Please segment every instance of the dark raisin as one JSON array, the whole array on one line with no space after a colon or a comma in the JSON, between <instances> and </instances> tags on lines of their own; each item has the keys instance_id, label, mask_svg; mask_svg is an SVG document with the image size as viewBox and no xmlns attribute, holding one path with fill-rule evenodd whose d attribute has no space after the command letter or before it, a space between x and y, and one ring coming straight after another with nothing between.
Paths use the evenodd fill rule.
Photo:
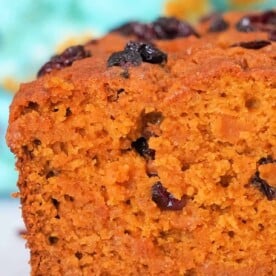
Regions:
<instances>
[{"instance_id":1,"label":"dark raisin","mask_svg":"<svg viewBox=\"0 0 276 276\"><path fill-rule=\"evenodd\" d=\"M220 184L221 186L226 188L227 187L230 185L232 178L232 176L228 175L224 175L220 177Z\"/></svg>"},{"instance_id":2,"label":"dark raisin","mask_svg":"<svg viewBox=\"0 0 276 276\"><path fill-rule=\"evenodd\" d=\"M182 210L183 208L187 203L187 198L184 194L180 200L175 198L172 194L168 192L166 188L158 181L152 187L151 191L152 195L152 199L157 205L161 210L170 210L174 211L178 210Z\"/></svg>"},{"instance_id":3,"label":"dark raisin","mask_svg":"<svg viewBox=\"0 0 276 276\"><path fill-rule=\"evenodd\" d=\"M58 70L68 66L71 66L74 61L86 58L90 56L90 52L86 51L84 47L81 45L76 45L78 46L73 46L66 49L65 51L58 55L53 56L50 60L50 61L43 65L37 74L38 77L42 76L54 70Z\"/></svg>"},{"instance_id":4,"label":"dark raisin","mask_svg":"<svg viewBox=\"0 0 276 276\"><path fill-rule=\"evenodd\" d=\"M135 35L138 39L147 40L145 41L156 39L173 39L179 37L186 37L192 35L199 36L193 28L187 22L181 21L175 18L171 17L161 17L151 23L147 24L136 22L130 22L123 25L111 31L118 32L126 36Z\"/></svg>"},{"instance_id":5,"label":"dark raisin","mask_svg":"<svg viewBox=\"0 0 276 276\"><path fill-rule=\"evenodd\" d=\"M139 40L148 41L155 39L158 39L154 31L152 24L135 24L133 30L133 35L135 35Z\"/></svg>"},{"instance_id":6,"label":"dark raisin","mask_svg":"<svg viewBox=\"0 0 276 276\"><path fill-rule=\"evenodd\" d=\"M66 117L70 117L68 116L72 115L72 112L69 106L68 108L66 108L65 118Z\"/></svg>"},{"instance_id":7,"label":"dark raisin","mask_svg":"<svg viewBox=\"0 0 276 276\"><path fill-rule=\"evenodd\" d=\"M60 203L57 199L53 198L51 198L51 201L55 208L58 209L60 204Z\"/></svg>"},{"instance_id":8,"label":"dark raisin","mask_svg":"<svg viewBox=\"0 0 276 276\"><path fill-rule=\"evenodd\" d=\"M211 18L210 26L208 30L210 32L221 32L229 28L229 23L226 22L221 15L218 15Z\"/></svg>"},{"instance_id":9,"label":"dark raisin","mask_svg":"<svg viewBox=\"0 0 276 276\"><path fill-rule=\"evenodd\" d=\"M276 188L269 185L264 179L260 178L260 175L258 171L257 171L253 177L251 179L251 183L258 188L259 188L260 191L264 193L268 200L271 200L276 199Z\"/></svg>"},{"instance_id":10,"label":"dark raisin","mask_svg":"<svg viewBox=\"0 0 276 276\"><path fill-rule=\"evenodd\" d=\"M32 110L36 110L37 111L39 107L38 103L30 101L28 104L27 108Z\"/></svg>"},{"instance_id":11,"label":"dark raisin","mask_svg":"<svg viewBox=\"0 0 276 276\"><path fill-rule=\"evenodd\" d=\"M48 239L49 243L52 245L57 243L59 239L58 238L58 237L53 236L49 236Z\"/></svg>"},{"instance_id":12,"label":"dark raisin","mask_svg":"<svg viewBox=\"0 0 276 276\"><path fill-rule=\"evenodd\" d=\"M131 145L139 154L145 158L150 160L154 160L155 158L155 150L149 148L148 142L145 137L141 137L134 141L133 141Z\"/></svg>"},{"instance_id":13,"label":"dark raisin","mask_svg":"<svg viewBox=\"0 0 276 276\"><path fill-rule=\"evenodd\" d=\"M240 47L248 49L257 49L255 50L262 48L271 44L271 42L267 40L256 40L252 41L242 42L238 42L236 43L231 45L231 47Z\"/></svg>"},{"instance_id":14,"label":"dark raisin","mask_svg":"<svg viewBox=\"0 0 276 276\"><path fill-rule=\"evenodd\" d=\"M108 66L108 67L115 66L130 66L128 65L138 66L142 63L142 59L141 55L137 52L133 51L125 51L125 50L123 51L112 53L107 62Z\"/></svg>"},{"instance_id":15,"label":"dark raisin","mask_svg":"<svg viewBox=\"0 0 276 276\"><path fill-rule=\"evenodd\" d=\"M276 160L273 160L272 156L268 155L267 157L263 157L256 163L259 165L263 165L276 162Z\"/></svg>"},{"instance_id":16,"label":"dark raisin","mask_svg":"<svg viewBox=\"0 0 276 276\"><path fill-rule=\"evenodd\" d=\"M272 41L276 41L276 30L271 30L268 34L268 39Z\"/></svg>"},{"instance_id":17,"label":"dark raisin","mask_svg":"<svg viewBox=\"0 0 276 276\"><path fill-rule=\"evenodd\" d=\"M173 17L161 17L157 19L157 20L153 22L153 28L157 39L172 39L180 37L187 37L191 35L193 35L199 37L199 36L196 32L192 27L191 25L184 21L181 21Z\"/></svg>"},{"instance_id":18,"label":"dark raisin","mask_svg":"<svg viewBox=\"0 0 276 276\"><path fill-rule=\"evenodd\" d=\"M276 163L276 159L273 159L272 156L268 155L267 157L264 157L260 159L257 163L257 169L256 173L252 177L250 182L255 186L262 192L266 195L267 199L270 200L276 199L276 187L273 187L268 184L267 181L266 181L260 177L260 172L259 174L258 167L261 165L265 165L271 163Z\"/></svg>"},{"instance_id":19,"label":"dark raisin","mask_svg":"<svg viewBox=\"0 0 276 276\"><path fill-rule=\"evenodd\" d=\"M261 23L266 24L276 25L276 11L274 10L269 10L267 11L266 11L260 15L260 19Z\"/></svg>"},{"instance_id":20,"label":"dark raisin","mask_svg":"<svg viewBox=\"0 0 276 276\"><path fill-rule=\"evenodd\" d=\"M84 255L80 252L78 250L75 254L76 258L80 260L83 256Z\"/></svg>"},{"instance_id":21,"label":"dark raisin","mask_svg":"<svg viewBox=\"0 0 276 276\"><path fill-rule=\"evenodd\" d=\"M55 176L55 172L53 171L49 171L46 175L46 179L48 179Z\"/></svg>"},{"instance_id":22,"label":"dark raisin","mask_svg":"<svg viewBox=\"0 0 276 276\"><path fill-rule=\"evenodd\" d=\"M34 138L33 143L38 146L41 145L41 141L39 139L35 139Z\"/></svg>"},{"instance_id":23,"label":"dark raisin","mask_svg":"<svg viewBox=\"0 0 276 276\"><path fill-rule=\"evenodd\" d=\"M229 231L227 232L229 233L227 233L230 238L233 238L235 236L235 232L231 230Z\"/></svg>"},{"instance_id":24,"label":"dark raisin","mask_svg":"<svg viewBox=\"0 0 276 276\"><path fill-rule=\"evenodd\" d=\"M141 64L142 62L155 63L155 64L160 63L165 63L167 60L167 55L151 44L149 43L139 42L135 42L131 41L126 44L126 45L124 50L122 51L113 53L109 58L107 62L108 67L115 66L121 66L126 67L130 65L137 66Z\"/></svg>"},{"instance_id":25,"label":"dark raisin","mask_svg":"<svg viewBox=\"0 0 276 276\"><path fill-rule=\"evenodd\" d=\"M153 46L154 45L150 43L138 42L131 41L129 42L128 42L125 48L125 51L129 52L127 51L135 52L139 53L142 59L142 61L150 63L154 63L158 64L165 63L167 60L167 55L161 51L157 48Z\"/></svg>"},{"instance_id":26,"label":"dark raisin","mask_svg":"<svg viewBox=\"0 0 276 276\"><path fill-rule=\"evenodd\" d=\"M159 64L166 63L167 61L167 54L164 53L158 49L153 46L149 44L143 44L140 49L139 51L143 61L146 62L155 64Z\"/></svg>"}]
</instances>

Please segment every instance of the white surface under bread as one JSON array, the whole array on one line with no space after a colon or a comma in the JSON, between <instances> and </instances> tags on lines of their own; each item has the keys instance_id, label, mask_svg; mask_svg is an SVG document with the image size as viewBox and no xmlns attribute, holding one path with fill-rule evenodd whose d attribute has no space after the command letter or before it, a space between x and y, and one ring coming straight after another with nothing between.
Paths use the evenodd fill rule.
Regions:
<instances>
[{"instance_id":1,"label":"white surface under bread","mask_svg":"<svg viewBox=\"0 0 276 276\"><path fill-rule=\"evenodd\" d=\"M26 276L30 275L30 271L28 262L29 260L29 253L25 246L25 240L19 235L20 231L24 230L24 225L21 216L21 212L18 200L12 199L0 199L0 219L1 223L0 234L0 276Z\"/></svg>"}]
</instances>

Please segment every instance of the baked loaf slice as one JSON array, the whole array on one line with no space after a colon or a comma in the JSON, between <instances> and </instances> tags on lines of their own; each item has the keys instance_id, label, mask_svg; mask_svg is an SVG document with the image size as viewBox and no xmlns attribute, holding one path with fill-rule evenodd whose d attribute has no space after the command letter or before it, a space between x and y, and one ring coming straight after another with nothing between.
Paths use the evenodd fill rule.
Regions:
<instances>
[{"instance_id":1,"label":"baked loaf slice","mask_svg":"<svg viewBox=\"0 0 276 276\"><path fill-rule=\"evenodd\" d=\"M213 15L199 24L196 31L187 23L171 18L161 18L151 24L129 23L115 30L101 39L90 41L86 45L71 47L53 58L40 69L37 80L22 85L11 106L7 141L17 160L19 195L27 231L26 237L31 256L32 275L259 275L276 275L276 115L276 53L275 34L275 11L247 15L239 14Z\"/></svg>"}]
</instances>

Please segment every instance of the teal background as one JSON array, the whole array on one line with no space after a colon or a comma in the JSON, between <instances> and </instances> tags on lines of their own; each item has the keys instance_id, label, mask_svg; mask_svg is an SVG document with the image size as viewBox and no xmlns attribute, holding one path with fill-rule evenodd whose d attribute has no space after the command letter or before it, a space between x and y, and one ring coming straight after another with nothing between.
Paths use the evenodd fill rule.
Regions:
<instances>
[{"instance_id":1,"label":"teal background","mask_svg":"<svg viewBox=\"0 0 276 276\"><path fill-rule=\"evenodd\" d=\"M92 33L95 37L103 34L115 26L127 21L132 20L150 21L162 14L163 8L164 0L61 0L20 0L14 1L0 0L0 117L0 198L9 197L11 193L16 191L16 180L17 176L14 167L14 159L5 143L5 134L7 126L8 116L8 108L13 96L1 87L1 82L5 77L10 76L21 82L33 80L38 69L54 52L58 43L71 37L78 36L82 34ZM229 9L229 1L219 0L210 0L211 6L213 10L225 11ZM267 0L252 7L252 9L266 9L275 7L276 0Z\"/></svg>"}]
</instances>

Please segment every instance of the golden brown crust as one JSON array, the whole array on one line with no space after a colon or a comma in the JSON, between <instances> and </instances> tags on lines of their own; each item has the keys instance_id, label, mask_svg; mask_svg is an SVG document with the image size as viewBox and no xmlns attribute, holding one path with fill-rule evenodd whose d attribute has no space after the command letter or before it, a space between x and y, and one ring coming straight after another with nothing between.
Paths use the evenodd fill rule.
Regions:
<instances>
[{"instance_id":1,"label":"golden brown crust","mask_svg":"<svg viewBox=\"0 0 276 276\"><path fill-rule=\"evenodd\" d=\"M33 82L22 85L11 106L10 121L7 137L8 144L16 155L23 215L28 231L27 240L31 253L32 275L248 275L272 275L276 273L275 263L276 241L275 232L276 200L269 201L259 189L249 182L256 172L258 159L269 156L276 158L276 121L275 117L276 89L276 42L258 50L251 50L238 47L228 47L235 42L264 39L265 33L238 33L234 28L219 34L206 34L202 26L201 38L191 37L153 42L156 46L168 55L167 65L143 63L138 67L128 67L129 77L124 77L125 69L120 67L107 67L107 60L112 52L122 50L129 39L118 34L110 34L96 42L85 45L93 56L76 62L71 66L44 76ZM155 158L150 164L131 147L131 143L141 136L142 114L153 112L162 112L164 118L158 127L158 136L152 136L148 141L150 148L155 150ZM189 199L182 211L162 211L151 198L151 187L158 180L177 198L186 195ZM275 173L275 165L268 164L260 166L260 176L271 182ZM148 177L147 166L151 166L159 175Z\"/></svg>"}]
</instances>

